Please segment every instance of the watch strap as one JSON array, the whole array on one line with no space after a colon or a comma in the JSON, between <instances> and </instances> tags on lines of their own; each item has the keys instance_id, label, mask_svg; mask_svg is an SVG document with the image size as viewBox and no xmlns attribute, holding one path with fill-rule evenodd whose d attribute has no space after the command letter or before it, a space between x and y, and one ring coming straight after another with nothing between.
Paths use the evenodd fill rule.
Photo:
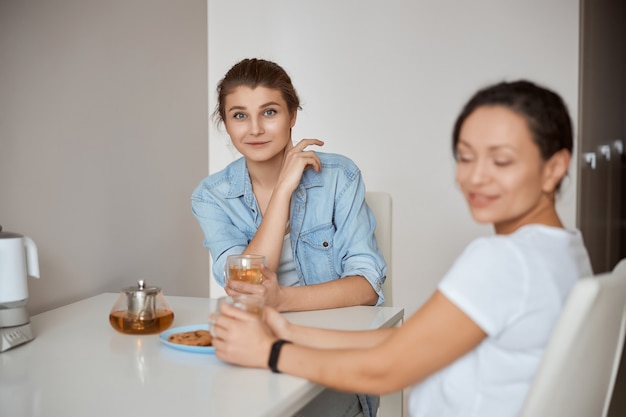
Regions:
<instances>
[{"instance_id":1,"label":"watch strap","mask_svg":"<svg viewBox=\"0 0 626 417\"><path fill-rule=\"evenodd\" d=\"M278 360L279 358L280 352L284 344L291 343L291 342L281 339L277 339L272 345L269 358L268 363L269 368L275 373L280 373L277 367Z\"/></svg>"}]
</instances>

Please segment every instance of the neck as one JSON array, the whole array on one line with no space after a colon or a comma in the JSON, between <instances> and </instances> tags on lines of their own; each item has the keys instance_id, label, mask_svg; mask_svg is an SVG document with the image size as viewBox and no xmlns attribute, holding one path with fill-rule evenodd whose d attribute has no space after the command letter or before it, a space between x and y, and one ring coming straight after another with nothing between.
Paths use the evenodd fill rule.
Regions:
<instances>
[{"instance_id":1,"label":"neck","mask_svg":"<svg viewBox=\"0 0 626 417\"><path fill-rule=\"evenodd\" d=\"M266 161L259 162L248 160L246 162L253 188L272 189L276 184L280 174L282 166L284 152L281 152L271 159Z\"/></svg>"},{"instance_id":2,"label":"neck","mask_svg":"<svg viewBox=\"0 0 626 417\"><path fill-rule=\"evenodd\" d=\"M535 224L559 228L564 228L564 227L557 213L553 200L547 199L550 200L539 205L529 212L517 218L494 224L495 233L504 235L513 233L520 228L527 225Z\"/></svg>"}]
</instances>

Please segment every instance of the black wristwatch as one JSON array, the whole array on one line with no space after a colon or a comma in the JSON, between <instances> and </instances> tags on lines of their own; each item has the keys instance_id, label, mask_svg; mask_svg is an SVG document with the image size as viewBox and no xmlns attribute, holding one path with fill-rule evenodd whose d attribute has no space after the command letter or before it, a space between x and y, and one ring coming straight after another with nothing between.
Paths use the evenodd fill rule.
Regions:
<instances>
[{"instance_id":1,"label":"black wristwatch","mask_svg":"<svg viewBox=\"0 0 626 417\"><path fill-rule=\"evenodd\" d=\"M288 341L280 339L275 341L272 345L269 358L268 363L269 368L275 373L280 373L277 367L279 356L283 345L287 343L292 343Z\"/></svg>"}]
</instances>

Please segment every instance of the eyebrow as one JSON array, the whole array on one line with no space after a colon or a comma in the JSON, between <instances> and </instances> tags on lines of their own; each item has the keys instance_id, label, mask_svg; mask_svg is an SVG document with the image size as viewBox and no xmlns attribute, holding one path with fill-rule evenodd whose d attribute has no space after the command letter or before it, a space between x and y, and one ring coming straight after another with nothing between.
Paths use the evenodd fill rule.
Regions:
<instances>
[{"instance_id":1,"label":"eyebrow","mask_svg":"<svg viewBox=\"0 0 626 417\"><path fill-rule=\"evenodd\" d=\"M279 106L280 108L280 104L279 103L274 101L270 101L270 102L265 103L258 107L261 109L263 109L272 106ZM231 107L228 109L228 112L230 112L234 110L244 110L248 109L244 106L240 106L236 105Z\"/></svg>"},{"instance_id":2,"label":"eyebrow","mask_svg":"<svg viewBox=\"0 0 626 417\"><path fill-rule=\"evenodd\" d=\"M499 145L496 145L490 146L487 148L489 151L493 151L501 149L508 149L515 150L517 149L513 146L508 144L503 144ZM474 149L469 143L464 141L460 139L457 144L457 148L462 145L467 148Z\"/></svg>"}]
</instances>

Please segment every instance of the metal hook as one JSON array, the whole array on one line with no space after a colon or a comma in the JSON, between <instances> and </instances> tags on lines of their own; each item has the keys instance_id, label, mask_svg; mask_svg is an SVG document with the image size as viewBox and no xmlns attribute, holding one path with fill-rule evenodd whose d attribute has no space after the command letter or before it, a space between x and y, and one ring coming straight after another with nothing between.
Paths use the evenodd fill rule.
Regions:
<instances>
[{"instance_id":1,"label":"metal hook","mask_svg":"<svg viewBox=\"0 0 626 417\"><path fill-rule=\"evenodd\" d=\"M596 153L594 152L589 152L583 154L584 161L588 164L589 164L592 170L595 170L596 166Z\"/></svg>"},{"instance_id":2,"label":"metal hook","mask_svg":"<svg viewBox=\"0 0 626 417\"><path fill-rule=\"evenodd\" d=\"M599 147L599 152L604 156L607 161L610 161L611 157L611 147L608 145L602 145L600 146Z\"/></svg>"}]
</instances>

